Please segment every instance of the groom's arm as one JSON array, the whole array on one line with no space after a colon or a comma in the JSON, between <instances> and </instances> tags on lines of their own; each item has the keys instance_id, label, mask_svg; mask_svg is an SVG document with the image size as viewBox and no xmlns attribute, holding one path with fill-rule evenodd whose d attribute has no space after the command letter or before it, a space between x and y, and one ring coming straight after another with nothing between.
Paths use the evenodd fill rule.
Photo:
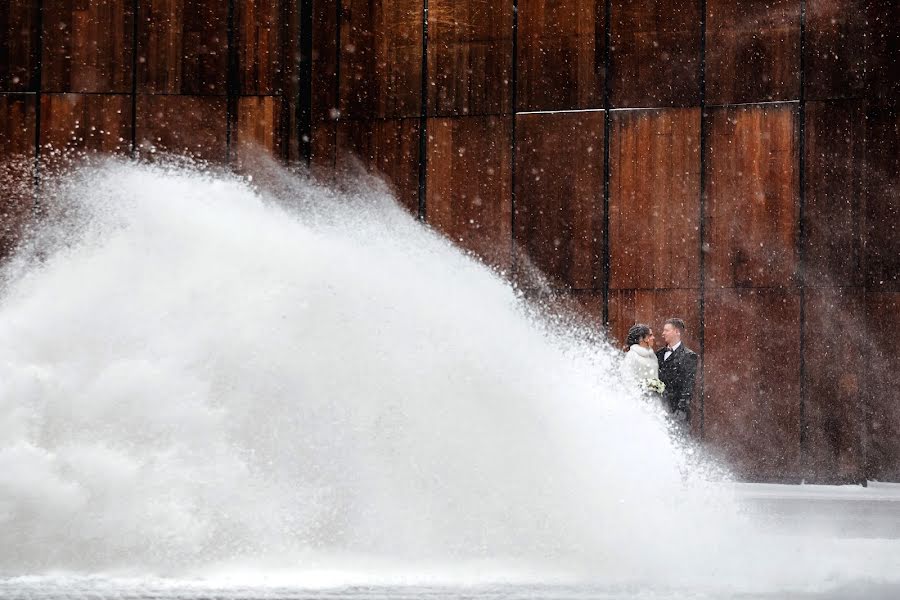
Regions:
<instances>
[{"instance_id":1,"label":"groom's arm","mask_svg":"<svg viewBox=\"0 0 900 600\"><path fill-rule=\"evenodd\" d=\"M698 355L692 352L685 355L683 376L680 392L677 401L677 409L687 412L689 410L693 391L698 363Z\"/></svg>"}]
</instances>

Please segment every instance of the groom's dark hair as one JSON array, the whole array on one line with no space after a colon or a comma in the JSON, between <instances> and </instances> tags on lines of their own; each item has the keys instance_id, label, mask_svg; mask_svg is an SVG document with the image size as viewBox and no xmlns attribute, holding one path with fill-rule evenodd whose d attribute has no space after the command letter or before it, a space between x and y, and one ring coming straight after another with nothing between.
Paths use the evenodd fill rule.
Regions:
<instances>
[{"instance_id":1,"label":"groom's dark hair","mask_svg":"<svg viewBox=\"0 0 900 600\"><path fill-rule=\"evenodd\" d=\"M685 322L679 318L670 318L665 321L665 324L669 324L679 330L679 332L683 334L685 332L686 328Z\"/></svg>"}]
</instances>

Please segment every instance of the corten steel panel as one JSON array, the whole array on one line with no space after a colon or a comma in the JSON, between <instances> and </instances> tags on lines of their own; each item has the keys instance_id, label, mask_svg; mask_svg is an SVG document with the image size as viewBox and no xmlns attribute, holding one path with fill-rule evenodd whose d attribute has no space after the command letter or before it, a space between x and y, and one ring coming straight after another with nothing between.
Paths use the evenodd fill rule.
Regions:
<instances>
[{"instance_id":1,"label":"corten steel panel","mask_svg":"<svg viewBox=\"0 0 900 600\"><path fill-rule=\"evenodd\" d=\"M340 95L342 115L352 118L393 117L419 116L421 109L421 96L423 2L419 0L388 0L380 3L367 0L342 0L344 4L341 34L342 38L340 61L341 90Z\"/></svg>"},{"instance_id":2,"label":"corten steel panel","mask_svg":"<svg viewBox=\"0 0 900 600\"><path fill-rule=\"evenodd\" d=\"M867 96L877 99L879 103L897 106L900 99L900 47L900 3L895 0L868 0L866 8L867 38L869 44L866 50Z\"/></svg>"},{"instance_id":3,"label":"corten steel panel","mask_svg":"<svg viewBox=\"0 0 900 600\"><path fill-rule=\"evenodd\" d=\"M700 99L699 70L701 35L700 3L695 0L611 0L611 105L617 107L649 107L698 105Z\"/></svg>"},{"instance_id":4,"label":"corten steel panel","mask_svg":"<svg viewBox=\"0 0 900 600\"><path fill-rule=\"evenodd\" d=\"M429 0L428 42L428 115L505 114L511 110L513 3L490 0Z\"/></svg>"},{"instance_id":5,"label":"corten steel panel","mask_svg":"<svg viewBox=\"0 0 900 600\"><path fill-rule=\"evenodd\" d=\"M706 97L709 104L741 103L777 100L797 100L800 94L799 60L800 44L800 0L707 0L706 67Z\"/></svg>"},{"instance_id":6,"label":"corten steel panel","mask_svg":"<svg viewBox=\"0 0 900 600\"><path fill-rule=\"evenodd\" d=\"M865 236L867 283L870 290L900 292L900 108L890 109L879 109L869 113L867 121L865 172L864 176L866 217Z\"/></svg>"},{"instance_id":7,"label":"corten steel panel","mask_svg":"<svg viewBox=\"0 0 900 600\"><path fill-rule=\"evenodd\" d=\"M312 124L310 165L314 174L319 178L327 179L335 176L337 142L336 130L338 125L333 121L323 121Z\"/></svg>"},{"instance_id":8,"label":"corten steel panel","mask_svg":"<svg viewBox=\"0 0 900 600\"><path fill-rule=\"evenodd\" d=\"M864 94L867 35L865 7L872 0L807 0L806 9L805 78L806 98L811 100L856 97Z\"/></svg>"},{"instance_id":9,"label":"corten steel panel","mask_svg":"<svg viewBox=\"0 0 900 600\"><path fill-rule=\"evenodd\" d=\"M224 95L226 91L227 65L227 3L220 0L142 0L139 9L138 36L138 93L209 95Z\"/></svg>"},{"instance_id":10,"label":"corten steel panel","mask_svg":"<svg viewBox=\"0 0 900 600\"><path fill-rule=\"evenodd\" d=\"M517 111L603 108L605 21L605 0L532 0L519 5L518 36Z\"/></svg>"},{"instance_id":11,"label":"corten steel panel","mask_svg":"<svg viewBox=\"0 0 900 600\"><path fill-rule=\"evenodd\" d=\"M602 319L603 315L603 296L601 292L581 290L576 290L568 294L569 300L568 305L572 306L571 311L575 318L581 319L585 326L591 327L597 330L603 325Z\"/></svg>"},{"instance_id":12,"label":"corten steel panel","mask_svg":"<svg viewBox=\"0 0 900 600\"><path fill-rule=\"evenodd\" d=\"M649 111L613 111L610 146L610 288L615 289L699 288L700 158L700 109L665 109Z\"/></svg>"},{"instance_id":13,"label":"corten steel panel","mask_svg":"<svg viewBox=\"0 0 900 600\"><path fill-rule=\"evenodd\" d=\"M832 286L861 285L864 279L862 234L864 137L865 133L865 110L861 101L843 100L831 102L809 102L806 106L805 148L806 160L806 196L804 216L804 283L809 286Z\"/></svg>"},{"instance_id":14,"label":"corten steel panel","mask_svg":"<svg viewBox=\"0 0 900 600\"><path fill-rule=\"evenodd\" d=\"M337 17L337 9L339 5L336 1L328 2L312 1L312 54L311 75L312 83L311 114L314 122L338 118L338 76L337 37L339 33Z\"/></svg>"},{"instance_id":15,"label":"corten steel panel","mask_svg":"<svg viewBox=\"0 0 900 600\"><path fill-rule=\"evenodd\" d=\"M132 103L130 95L50 94L41 97L41 121L40 140L42 148L42 160L45 165L63 166L68 159L76 159L79 155L90 152L117 153L128 153L131 147Z\"/></svg>"},{"instance_id":16,"label":"corten steel panel","mask_svg":"<svg viewBox=\"0 0 900 600\"><path fill-rule=\"evenodd\" d=\"M134 17L132 0L45 0L43 5L44 27L42 70L42 91L49 92L129 93L132 89L132 70L134 43Z\"/></svg>"},{"instance_id":17,"label":"corten steel panel","mask_svg":"<svg viewBox=\"0 0 900 600\"><path fill-rule=\"evenodd\" d=\"M587 290L570 290L564 293L557 293L545 298L533 299L534 305L551 320L560 321L571 326L586 328L593 333L602 331L603 301L603 296L602 292Z\"/></svg>"},{"instance_id":18,"label":"corten steel panel","mask_svg":"<svg viewBox=\"0 0 900 600\"><path fill-rule=\"evenodd\" d=\"M35 95L12 95L0 94L0 262L10 254L21 237L22 230L30 215L33 204L33 187L35 139Z\"/></svg>"},{"instance_id":19,"label":"corten steel panel","mask_svg":"<svg viewBox=\"0 0 900 600\"><path fill-rule=\"evenodd\" d=\"M796 276L799 205L798 144L796 107L788 105L715 108L708 112L709 119L706 157L705 265L706 284L711 287L762 287L794 285Z\"/></svg>"},{"instance_id":20,"label":"corten steel panel","mask_svg":"<svg viewBox=\"0 0 900 600\"><path fill-rule=\"evenodd\" d=\"M781 290L722 289L707 292L705 297L704 414L705 438L713 449L724 456L742 477L753 479L778 479L798 476L800 467L800 360L800 303L798 293Z\"/></svg>"},{"instance_id":21,"label":"corten steel panel","mask_svg":"<svg viewBox=\"0 0 900 600\"><path fill-rule=\"evenodd\" d=\"M239 97L237 105L237 123L232 142L240 166L252 166L255 162L269 158L279 158L282 154L283 144L282 111L282 100L278 97L266 96Z\"/></svg>"},{"instance_id":22,"label":"corten steel panel","mask_svg":"<svg viewBox=\"0 0 900 600\"><path fill-rule=\"evenodd\" d=\"M0 160L5 161L22 157L30 159L34 156L35 128L35 104L36 96L25 94L0 94L0 148Z\"/></svg>"},{"instance_id":23,"label":"corten steel panel","mask_svg":"<svg viewBox=\"0 0 900 600\"><path fill-rule=\"evenodd\" d=\"M0 142L0 160L5 161L23 158L31 159L34 155L35 102L36 96L28 94L0 94Z\"/></svg>"},{"instance_id":24,"label":"corten steel panel","mask_svg":"<svg viewBox=\"0 0 900 600\"><path fill-rule=\"evenodd\" d=\"M516 119L517 151L516 177L515 236L518 266L532 265L546 275L555 286L579 289L600 289L603 279L603 156L604 112L591 112L517 115Z\"/></svg>"},{"instance_id":25,"label":"corten steel panel","mask_svg":"<svg viewBox=\"0 0 900 600\"><path fill-rule=\"evenodd\" d=\"M623 346L626 339L629 328L636 323L648 324L655 332L657 349L666 346L661 334L666 319L675 317L683 319L686 325L686 330L683 341L686 346L699 353L699 345L697 341L699 318L699 289L651 289L647 290L609 290L609 331L617 346Z\"/></svg>"},{"instance_id":26,"label":"corten steel panel","mask_svg":"<svg viewBox=\"0 0 900 600\"><path fill-rule=\"evenodd\" d=\"M167 152L191 155L201 159L220 162L225 160L227 154L226 139L226 99L217 97L170 96L162 95L139 95L137 103L137 127L136 138L142 155L147 157L157 152Z\"/></svg>"},{"instance_id":27,"label":"corten steel panel","mask_svg":"<svg viewBox=\"0 0 900 600\"><path fill-rule=\"evenodd\" d=\"M895 292L879 293L868 292L866 298L867 322L866 332L868 345L867 354L866 392L869 430L867 437L867 465L866 474L869 479L885 481L900 481L900 404L898 390L900 386L900 372L897 368L897 354L895 350L900 333L900 293Z\"/></svg>"},{"instance_id":28,"label":"corten steel panel","mask_svg":"<svg viewBox=\"0 0 900 600\"><path fill-rule=\"evenodd\" d=\"M805 349L805 423L807 435L806 470L807 481L822 483L843 483L863 480L863 440L865 419L863 397L866 376L863 346L869 342L865 332L865 315L862 289L856 288L820 288L807 290L805 297L805 325L804 329Z\"/></svg>"},{"instance_id":29,"label":"corten steel panel","mask_svg":"<svg viewBox=\"0 0 900 600\"><path fill-rule=\"evenodd\" d=\"M418 211L419 131L419 119L398 119L363 122L357 121L342 122L338 124L338 148L343 162L358 160L367 168L385 179L399 203L416 215ZM352 170L353 166L344 164Z\"/></svg>"},{"instance_id":30,"label":"corten steel panel","mask_svg":"<svg viewBox=\"0 0 900 600\"><path fill-rule=\"evenodd\" d=\"M0 5L0 92L35 91L38 86L35 70L39 51L39 32L37 26L39 18L39 4L33 0L4 0Z\"/></svg>"},{"instance_id":31,"label":"corten steel panel","mask_svg":"<svg viewBox=\"0 0 900 600\"><path fill-rule=\"evenodd\" d=\"M465 249L475 252L491 264L505 269L510 263L511 239L511 122L509 118L495 117L428 119L427 182L426 215L429 222Z\"/></svg>"},{"instance_id":32,"label":"corten steel panel","mask_svg":"<svg viewBox=\"0 0 900 600\"><path fill-rule=\"evenodd\" d=\"M238 76L238 92L243 95L274 95L282 89L282 61L281 40L282 25L280 21L282 3L289 0L241 0L234 3L235 41L237 48Z\"/></svg>"}]
</instances>

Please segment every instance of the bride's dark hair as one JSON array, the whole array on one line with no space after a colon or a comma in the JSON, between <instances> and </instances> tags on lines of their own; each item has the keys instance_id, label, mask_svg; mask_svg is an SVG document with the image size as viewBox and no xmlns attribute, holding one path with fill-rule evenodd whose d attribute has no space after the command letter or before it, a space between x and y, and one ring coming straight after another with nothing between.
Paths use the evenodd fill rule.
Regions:
<instances>
[{"instance_id":1,"label":"bride's dark hair","mask_svg":"<svg viewBox=\"0 0 900 600\"><path fill-rule=\"evenodd\" d=\"M646 337L650 335L651 330L648 325L639 323L634 325L629 329L626 340L625 350L627 351L632 345L637 344Z\"/></svg>"}]
</instances>

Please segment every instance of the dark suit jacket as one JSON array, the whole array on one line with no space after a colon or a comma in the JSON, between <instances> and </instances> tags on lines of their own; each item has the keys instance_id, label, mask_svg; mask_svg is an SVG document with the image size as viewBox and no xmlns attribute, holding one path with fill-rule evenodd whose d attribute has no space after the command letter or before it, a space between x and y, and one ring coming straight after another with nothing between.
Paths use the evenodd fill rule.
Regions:
<instances>
[{"instance_id":1,"label":"dark suit jacket","mask_svg":"<svg viewBox=\"0 0 900 600\"><path fill-rule=\"evenodd\" d=\"M664 397L670 411L684 410L689 419L691 400L695 379L698 361L698 357L696 353L689 349L682 343L672 354L669 359L665 360L665 348L658 351L657 356L659 363L659 378L666 386Z\"/></svg>"}]
</instances>

